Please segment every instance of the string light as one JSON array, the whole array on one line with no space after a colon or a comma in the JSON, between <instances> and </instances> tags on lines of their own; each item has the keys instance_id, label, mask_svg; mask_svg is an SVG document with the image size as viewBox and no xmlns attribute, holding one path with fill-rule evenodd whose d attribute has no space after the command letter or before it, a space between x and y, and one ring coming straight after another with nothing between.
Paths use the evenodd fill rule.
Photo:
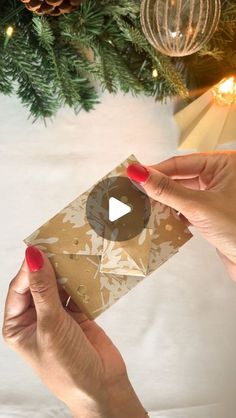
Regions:
<instances>
[{"instance_id":1,"label":"string light","mask_svg":"<svg viewBox=\"0 0 236 418\"><path fill-rule=\"evenodd\" d=\"M8 43L12 36L14 32L14 28L12 26L8 26L5 31L6 36L5 37L4 44L4 48L6 48L8 44Z\"/></svg>"},{"instance_id":2,"label":"string light","mask_svg":"<svg viewBox=\"0 0 236 418\"><path fill-rule=\"evenodd\" d=\"M229 94L234 92L234 77L231 77L225 81L220 83L218 89L220 94L221 93L229 93Z\"/></svg>"},{"instance_id":3,"label":"string light","mask_svg":"<svg viewBox=\"0 0 236 418\"><path fill-rule=\"evenodd\" d=\"M187 32L188 35L193 35L194 31L192 26L190 26Z\"/></svg>"},{"instance_id":4,"label":"string light","mask_svg":"<svg viewBox=\"0 0 236 418\"><path fill-rule=\"evenodd\" d=\"M215 99L218 104L223 105L230 105L234 103L236 103L236 86L235 77L231 76L233 77L223 79L220 83L216 85L212 91Z\"/></svg>"},{"instance_id":5,"label":"string light","mask_svg":"<svg viewBox=\"0 0 236 418\"><path fill-rule=\"evenodd\" d=\"M157 69L154 69L152 73L152 75L155 79L156 78L158 77L158 73Z\"/></svg>"},{"instance_id":6,"label":"string light","mask_svg":"<svg viewBox=\"0 0 236 418\"><path fill-rule=\"evenodd\" d=\"M14 30L12 26L8 26L6 30L6 34L8 38L9 37L10 38L13 34Z\"/></svg>"}]
</instances>

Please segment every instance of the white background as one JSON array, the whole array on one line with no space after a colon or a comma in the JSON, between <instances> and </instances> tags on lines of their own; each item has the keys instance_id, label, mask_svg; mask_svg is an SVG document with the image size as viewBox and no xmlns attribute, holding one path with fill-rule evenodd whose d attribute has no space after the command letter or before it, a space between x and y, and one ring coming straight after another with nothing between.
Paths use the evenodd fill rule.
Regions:
<instances>
[{"instance_id":1,"label":"white background","mask_svg":"<svg viewBox=\"0 0 236 418\"><path fill-rule=\"evenodd\" d=\"M235 406L231 405L236 385L236 285L229 280L212 247L196 234L194 238L176 255L150 277L146 279L109 310L99 317L98 322L106 331L120 350L126 362L130 378L145 408L153 412L151 416L185 418L235 418ZM0 189L1 193L0 214L1 223L0 246L0 287L1 309L4 304L8 284L18 270L24 255L24 247L22 240L64 206L132 153L144 164L152 164L176 154L178 131L172 116L173 108L171 104L163 105L157 104L150 98L134 98L130 96L112 96L104 93L102 102L93 113L82 112L76 117L71 110L61 110L53 122L49 122L46 128L42 122L33 123L27 119L28 113L15 98L0 97ZM31 416L37 417L66 416L65 412L59 413L54 408L58 403L25 363L1 341L0 346L0 417ZM19 415L13 415L13 408L19 411ZM24 413L25 408L32 409Z\"/></svg>"}]
</instances>

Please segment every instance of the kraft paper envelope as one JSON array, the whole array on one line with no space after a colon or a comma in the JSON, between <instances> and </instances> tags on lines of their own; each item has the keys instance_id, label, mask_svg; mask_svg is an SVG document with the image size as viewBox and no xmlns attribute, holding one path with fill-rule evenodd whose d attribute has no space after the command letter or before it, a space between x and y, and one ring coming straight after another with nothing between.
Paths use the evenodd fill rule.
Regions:
<instances>
[{"instance_id":1,"label":"kraft paper envelope","mask_svg":"<svg viewBox=\"0 0 236 418\"><path fill-rule=\"evenodd\" d=\"M125 241L111 241L97 234L88 222L86 214L86 201L94 186L82 194L23 241L28 245L35 245L47 254L55 270L57 279L81 310L87 314L90 319L95 318L112 305L178 251L181 246L190 239L192 235L186 226L179 218L174 210L155 201L150 198L151 212L150 217L146 226L137 236ZM126 177L126 168L131 163L139 161L132 155L101 180L108 179L108 186L110 181L116 182L116 178ZM131 189L127 188L126 198L129 199L129 194ZM103 202L101 198L101 211Z\"/></svg>"}]
</instances>

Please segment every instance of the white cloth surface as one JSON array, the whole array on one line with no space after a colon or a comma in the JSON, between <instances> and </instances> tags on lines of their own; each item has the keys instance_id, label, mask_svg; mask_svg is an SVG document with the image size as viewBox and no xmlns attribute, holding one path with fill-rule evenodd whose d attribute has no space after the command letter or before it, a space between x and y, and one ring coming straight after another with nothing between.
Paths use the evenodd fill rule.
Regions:
<instances>
[{"instance_id":1,"label":"white cloth surface","mask_svg":"<svg viewBox=\"0 0 236 418\"><path fill-rule=\"evenodd\" d=\"M36 407L29 407L25 405L17 406L14 404L7 405L1 405L0 418L56 418L71 418L70 412L62 406L59 407L54 405L54 406L41 405ZM190 418L202 418L203 416L209 418L217 418L222 416L229 417L228 412L221 406L217 405L213 406L211 405L209 406L188 408L180 409L168 410L156 412L150 412L149 414L150 418ZM233 415L230 416L233 418Z\"/></svg>"},{"instance_id":2,"label":"white cloth surface","mask_svg":"<svg viewBox=\"0 0 236 418\"><path fill-rule=\"evenodd\" d=\"M194 238L182 248L180 252L96 320L110 336L121 352L126 362L131 381L141 401L152 417L169 418L235 418L234 405L236 374L235 352L236 348L236 286L227 276L213 248L194 232ZM0 293L2 312L9 282L20 266L24 252L23 239L83 191L132 153L143 163L152 164L176 154L178 131L172 117L172 104L163 105L157 104L150 98L136 98L120 95L115 97L104 93L102 104L89 114L83 112L76 118L69 109L61 110L54 122L48 122L47 129L42 122L31 123L27 118L27 113L15 99L0 97L0 188L1 196L0 213L1 233L0 238L1 270ZM0 418L33 416L45 418L54 416L66 418L68 414L23 361L2 342L0 346ZM235 148L235 143L227 147Z\"/></svg>"},{"instance_id":3,"label":"white cloth surface","mask_svg":"<svg viewBox=\"0 0 236 418\"><path fill-rule=\"evenodd\" d=\"M26 418L30 417L35 418L70 418L71 416L68 411L66 411L64 407L48 406L32 407L28 407L24 405L20 406L17 406L13 404L7 405L1 405L0 418Z\"/></svg>"}]
</instances>

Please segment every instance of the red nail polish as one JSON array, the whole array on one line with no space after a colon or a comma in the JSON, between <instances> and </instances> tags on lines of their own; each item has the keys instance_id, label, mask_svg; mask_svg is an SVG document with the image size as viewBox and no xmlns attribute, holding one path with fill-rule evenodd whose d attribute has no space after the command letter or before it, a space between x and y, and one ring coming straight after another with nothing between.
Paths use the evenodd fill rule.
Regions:
<instances>
[{"instance_id":1,"label":"red nail polish","mask_svg":"<svg viewBox=\"0 0 236 418\"><path fill-rule=\"evenodd\" d=\"M32 272L36 272L40 270L43 266L44 262L43 257L41 253L37 248L33 246L28 246L25 252L25 258L30 271Z\"/></svg>"},{"instance_id":2,"label":"red nail polish","mask_svg":"<svg viewBox=\"0 0 236 418\"><path fill-rule=\"evenodd\" d=\"M129 178L139 183L145 183L149 177L150 175L150 174L146 167L143 166L139 164L134 163L134 164L129 165L127 169L127 174Z\"/></svg>"}]
</instances>

